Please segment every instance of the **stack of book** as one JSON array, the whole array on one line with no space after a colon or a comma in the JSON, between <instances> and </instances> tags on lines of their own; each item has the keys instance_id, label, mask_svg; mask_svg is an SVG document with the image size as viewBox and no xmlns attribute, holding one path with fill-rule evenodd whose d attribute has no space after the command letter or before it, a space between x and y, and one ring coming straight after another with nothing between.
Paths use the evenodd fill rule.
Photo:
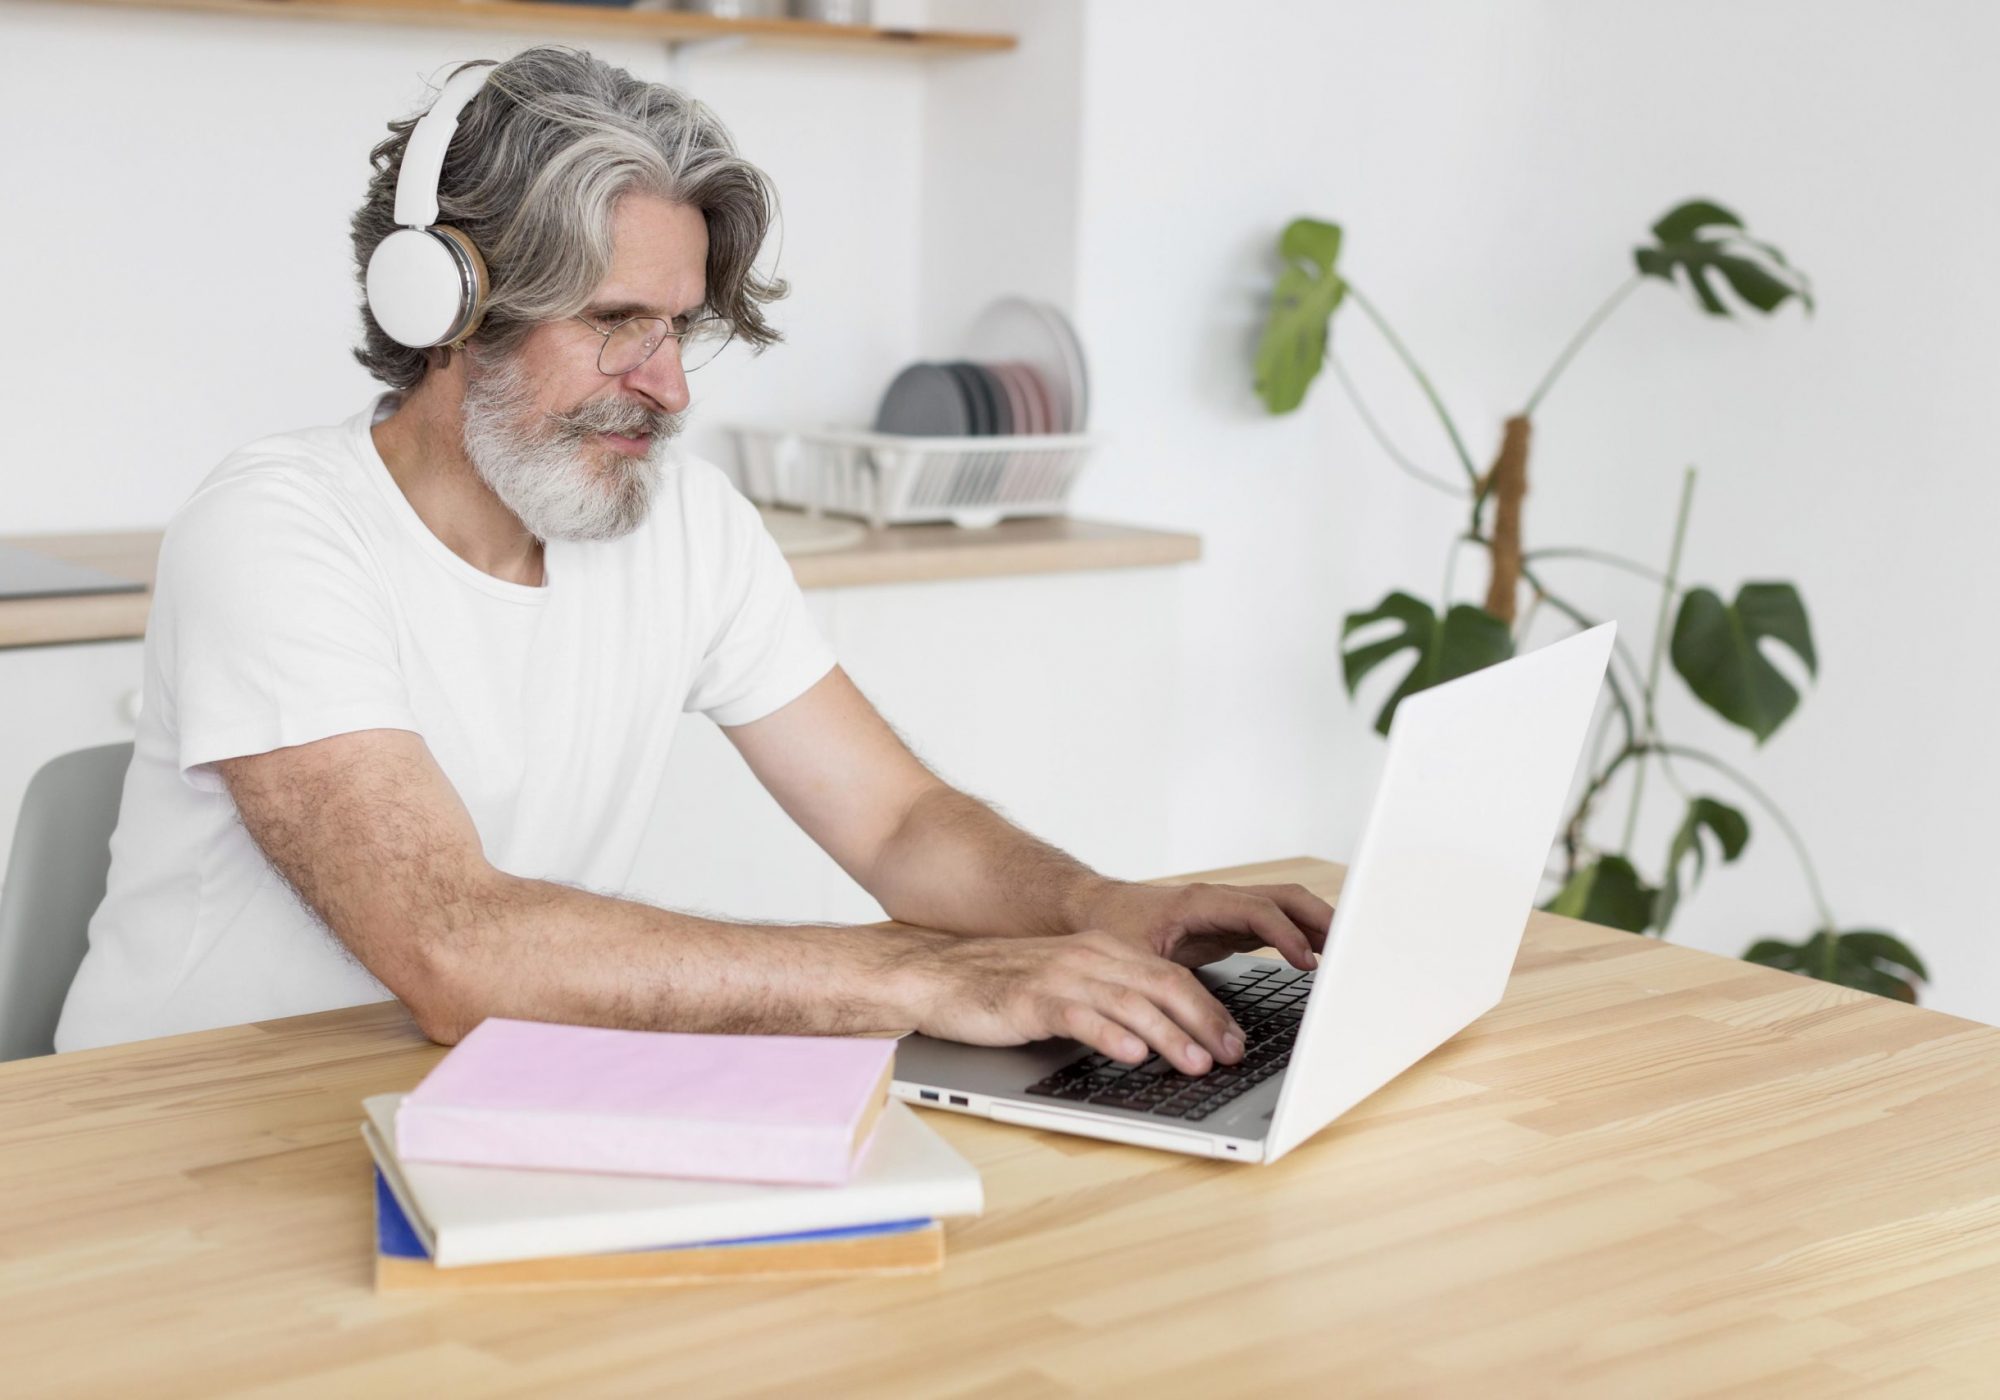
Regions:
<instances>
[{"instance_id":1,"label":"stack of book","mask_svg":"<svg viewBox=\"0 0 2000 1400\"><path fill-rule=\"evenodd\" d=\"M943 1263L943 1219L979 1214L984 1198L977 1171L908 1108L887 1098L895 1042L886 1040L695 1035L550 1025L493 1018L465 1037L412 1093L368 1098L361 1132L376 1162L378 1290L529 1289L936 1272Z\"/></svg>"}]
</instances>

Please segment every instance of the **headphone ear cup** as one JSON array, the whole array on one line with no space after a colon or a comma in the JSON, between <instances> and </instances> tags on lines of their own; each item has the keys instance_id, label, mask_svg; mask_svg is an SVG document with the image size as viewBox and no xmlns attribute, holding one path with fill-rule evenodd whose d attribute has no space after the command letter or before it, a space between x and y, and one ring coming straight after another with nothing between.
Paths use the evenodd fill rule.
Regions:
<instances>
[{"instance_id":1,"label":"headphone ear cup","mask_svg":"<svg viewBox=\"0 0 2000 1400\"><path fill-rule=\"evenodd\" d=\"M392 232L377 246L370 259L365 280L369 309L386 334L409 348L426 348L464 339L483 315L488 286L485 264L469 239L455 229L403 229Z\"/></svg>"},{"instance_id":2,"label":"headphone ear cup","mask_svg":"<svg viewBox=\"0 0 2000 1400\"><path fill-rule=\"evenodd\" d=\"M474 333L483 320L491 292L490 275L482 256L470 238L454 227L438 225L428 231L445 240L457 254L462 271L462 279L469 292L458 327L446 339L458 347Z\"/></svg>"}]
</instances>

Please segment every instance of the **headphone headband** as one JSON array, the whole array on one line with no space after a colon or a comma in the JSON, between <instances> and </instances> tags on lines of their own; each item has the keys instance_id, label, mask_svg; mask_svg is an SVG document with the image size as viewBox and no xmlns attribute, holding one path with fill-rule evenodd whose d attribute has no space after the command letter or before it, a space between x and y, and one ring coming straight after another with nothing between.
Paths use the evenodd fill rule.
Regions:
<instances>
[{"instance_id":1,"label":"headphone headband","mask_svg":"<svg viewBox=\"0 0 2000 1400\"><path fill-rule=\"evenodd\" d=\"M413 348L463 344L482 320L490 290L487 270L477 248L461 231L436 225L441 170L461 112L487 80L492 64L461 68L447 81L435 102L410 130L398 171L394 216L398 225L373 250L364 276L368 309L383 332L400 344Z\"/></svg>"},{"instance_id":2,"label":"headphone headband","mask_svg":"<svg viewBox=\"0 0 2000 1400\"><path fill-rule=\"evenodd\" d=\"M485 64L462 69L449 79L435 102L411 131L399 167L394 216L398 225L410 228L425 228L434 224L438 216L438 188L444 161L461 113L487 80L493 65Z\"/></svg>"}]
</instances>

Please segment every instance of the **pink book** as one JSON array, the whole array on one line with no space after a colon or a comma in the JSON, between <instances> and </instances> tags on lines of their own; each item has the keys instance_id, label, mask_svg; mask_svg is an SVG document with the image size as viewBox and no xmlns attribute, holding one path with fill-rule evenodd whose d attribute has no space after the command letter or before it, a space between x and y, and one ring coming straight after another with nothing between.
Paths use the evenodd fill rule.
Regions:
<instances>
[{"instance_id":1,"label":"pink book","mask_svg":"<svg viewBox=\"0 0 2000 1400\"><path fill-rule=\"evenodd\" d=\"M395 1119L396 1153L403 1161L780 1183L837 1185L847 1181L882 1113L893 1069L894 1039L718 1035L621 1030L488 1018L460 1041L401 1103Z\"/></svg>"}]
</instances>

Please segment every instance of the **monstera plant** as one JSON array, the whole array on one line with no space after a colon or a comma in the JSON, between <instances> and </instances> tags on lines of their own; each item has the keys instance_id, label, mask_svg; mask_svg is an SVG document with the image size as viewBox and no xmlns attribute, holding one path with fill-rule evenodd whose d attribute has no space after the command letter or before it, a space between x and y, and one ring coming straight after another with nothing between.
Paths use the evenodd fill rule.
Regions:
<instances>
[{"instance_id":1,"label":"monstera plant","mask_svg":"<svg viewBox=\"0 0 2000 1400\"><path fill-rule=\"evenodd\" d=\"M1517 414L1505 420L1494 460L1481 471L1429 377L1379 310L1339 266L1343 230L1337 224L1301 217L1283 230L1278 249L1282 264L1255 364L1256 389L1271 414L1295 411L1322 369L1329 369L1391 461L1413 477L1464 501L1467 525L1448 545L1445 592L1436 605L1399 590L1344 620L1344 677L1351 696L1379 669L1403 667L1374 720L1383 734L1405 696L1509 658L1542 608L1580 630L1601 620L1548 583L1545 563L1576 559L1639 574L1659 585L1660 603L1646 664L1623 644L1616 648L1606 682L1610 700L1589 748L1587 778L1559 837L1560 880L1547 909L1636 932L1663 935L1712 861L1736 862L1752 842L1745 802L1780 832L1799 863L1815 914L1815 926L1799 941L1758 938L1742 956L1754 962L1911 1002L1928 975L1916 952L1890 932L1840 927L1799 831L1767 794L1729 760L1666 735L1656 705L1667 663L1701 705L1763 745L1800 705L1800 690L1771 657L1781 651L1805 678L1817 679L1818 659L1805 603L1790 582L1743 582L1732 595L1681 579L1680 567L1697 474L1686 471L1664 570L1585 545L1525 548L1523 520L1534 415L1574 356L1627 297L1649 282L1684 288L1710 317L1736 316L1724 286L1741 306L1768 316L1794 300L1809 314L1814 307L1808 279L1771 244L1751 238L1739 217L1713 202L1693 199L1667 213L1633 254L1635 270L1577 330ZM1330 342L1334 318L1350 302L1409 372L1441 426L1460 471L1440 475L1398 449L1365 403ZM1648 770L1656 766L1671 788L1680 818L1663 852L1635 850ZM1482 604L1453 597L1456 562L1465 545L1483 551L1489 570ZM1619 775L1627 777L1626 810L1617 842L1596 840L1600 804Z\"/></svg>"}]
</instances>

